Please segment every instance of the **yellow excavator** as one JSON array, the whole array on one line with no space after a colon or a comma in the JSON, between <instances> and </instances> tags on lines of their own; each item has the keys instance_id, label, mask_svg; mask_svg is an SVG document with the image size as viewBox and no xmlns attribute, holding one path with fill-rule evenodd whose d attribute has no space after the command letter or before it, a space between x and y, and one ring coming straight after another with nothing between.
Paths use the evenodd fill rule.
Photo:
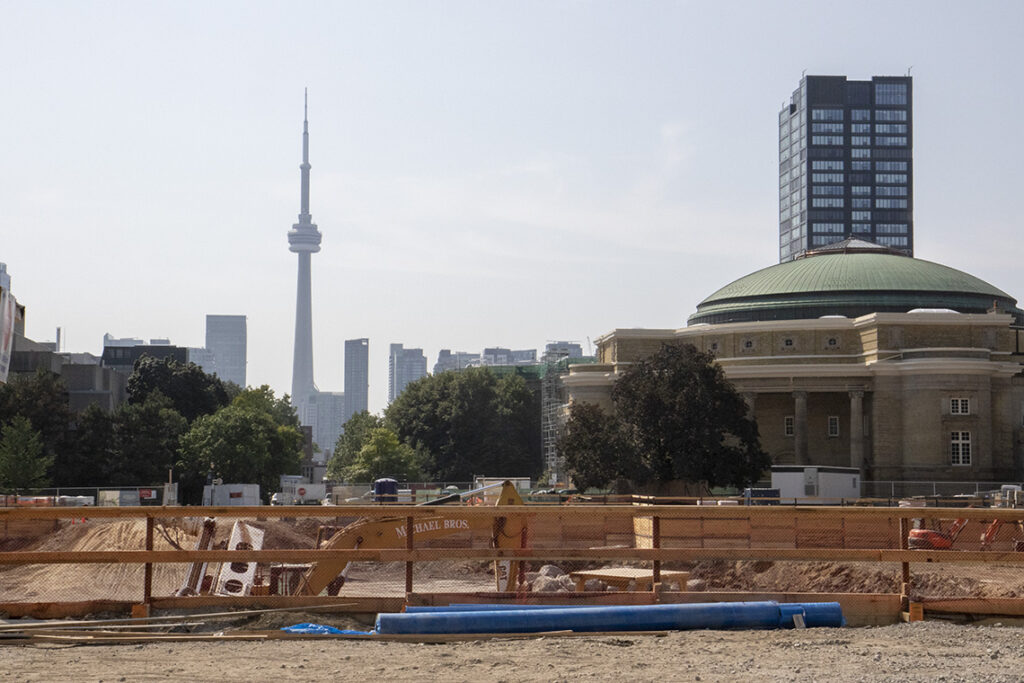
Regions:
<instances>
[{"instance_id":1,"label":"yellow excavator","mask_svg":"<svg viewBox=\"0 0 1024 683\"><path fill-rule=\"evenodd\" d=\"M461 516L453 510L444 515L414 517L413 534L414 542L439 539L474 531L490 534L490 548L527 548L527 529L524 515L516 515L511 510L509 515L492 519L470 515ZM374 549L405 548L407 541L407 523L405 515L385 518L363 518L339 530L318 547L324 549ZM315 562L305 573L299 583L297 594L317 595L326 590L329 595L337 595L344 583L350 563L344 560ZM495 506L523 506L524 502L510 481L500 483L446 496L420 505L462 504L466 505L479 504L493 497L495 489L500 489L494 502ZM523 565L522 561L495 561L494 571L497 591L514 591L522 581Z\"/></svg>"}]
</instances>

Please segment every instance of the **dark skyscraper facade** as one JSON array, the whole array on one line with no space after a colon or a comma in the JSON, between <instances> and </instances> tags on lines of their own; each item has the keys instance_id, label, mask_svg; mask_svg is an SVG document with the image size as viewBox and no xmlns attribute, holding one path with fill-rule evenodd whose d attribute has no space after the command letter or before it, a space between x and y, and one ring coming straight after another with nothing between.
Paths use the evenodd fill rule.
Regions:
<instances>
[{"instance_id":1,"label":"dark skyscraper facade","mask_svg":"<svg viewBox=\"0 0 1024 683\"><path fill-rule=\"evenodd\" d=\"M345 422L355 413L368 410L368 338L346 340L344 355L344 384L345 406Z\"/></svg>"},{"instance_id":2,"label":"dark skyscraper facade","mask_svg":"<svg viewBox=\"0 0 1024 683\"><path fill-rule=\"evenodd\" d=\"M847 80L846 76L805 76L779 115L780 185L779 262L794 260L800 253L851 237L867 240L913 256L912 77L874 77L869 81Z\"/></svg>"}]
</instances>

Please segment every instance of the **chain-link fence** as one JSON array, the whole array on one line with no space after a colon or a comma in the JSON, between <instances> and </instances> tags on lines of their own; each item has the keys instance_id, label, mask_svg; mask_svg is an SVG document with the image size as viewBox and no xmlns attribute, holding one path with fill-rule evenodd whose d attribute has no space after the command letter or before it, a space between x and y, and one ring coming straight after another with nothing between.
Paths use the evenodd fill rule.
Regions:
<instances>
[{"instance_id":1,"label":"chain-link fence","mask_svg":"<svg viewBox=\"0 0 1024 683\"><path fill-rule=\"evenodd\" d=\"M383 597L402 598L408 593L458 596L506 594L585 602L627 601L647 592L668 600L675 594L768 594L906 594L914 600L980 599L1011 600L1024 595L1024 509L856 506L744 505L739 500L677 500L669 506L656 499L584 499L558 494L545 504L521 504L516 492L497 487L441 505L268 506L255 508L21 507L0 509L0 603L110 601L137 603L176 597L185 602L206 596L288 596L330 599Z\"/></svg>"}]
</instances>

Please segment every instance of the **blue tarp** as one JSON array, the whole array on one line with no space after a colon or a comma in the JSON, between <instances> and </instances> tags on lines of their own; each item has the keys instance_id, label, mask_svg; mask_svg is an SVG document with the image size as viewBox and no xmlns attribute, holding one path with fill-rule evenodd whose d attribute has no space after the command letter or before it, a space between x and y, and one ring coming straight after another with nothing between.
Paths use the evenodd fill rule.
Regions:
<instances>
[{"instance_id":1,"label":"blue tarp","mask_svg":"<svg viewBox=\"0 0 1024 683\"><path fill-rule=\"evenodd\" d=\"M291 633L304 634L344 634L367 635L373 635L375 631L365 631L341 629L326 625L307 623L301 623L294 625L280 628L280 630Z\"/></svg>"}]
</instances>

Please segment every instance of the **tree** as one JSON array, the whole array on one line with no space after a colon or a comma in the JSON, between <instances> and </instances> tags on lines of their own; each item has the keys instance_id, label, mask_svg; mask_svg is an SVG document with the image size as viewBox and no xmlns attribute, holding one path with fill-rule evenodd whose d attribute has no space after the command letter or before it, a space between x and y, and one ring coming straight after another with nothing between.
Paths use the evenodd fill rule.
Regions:
<instances>
[{"instance_id":1,"label":"tree","mask_svg":"<svg viewBox=\"0 0 1024 683\"><path fill-rule=\"evenodd\" d=\"M199 416L182 438L176 467L179 472L183 499L198 500L207 475L211 471L226 482L243 483L258 483L265 494L278 489L281 474L297 473L300 467L303 437L297 428L277 424L270 413L245 407L230 405L211 415Z\"/></svg>"},{"instance_id":2,"label":"tree","mask_svg":"<svg viewBox=\"0 0 1024 683\"><path fill-rule=\"evenodd\" d=\"M159 359L145 355L137 360L127 384L128 403L137 404L144 402L151 393L158 390L171 401L172 406L191 424L198 416L211 414L230 403L229 394L223 382L215 376L203 372L201 368L193 363L182 364L169 357Z\"/></svg>"},{"instance_id":3,"label":"tree","mask_svg":"<svg viewBox=\"0 0 1024 683\"><path fill-rule=\"evenodd\" d=\"M608 415L596 405L587 403L575 403L570 406L568 421L557 443L557 450L563 457L566 469L576 486L581 490L596 488L602 489L619 480L645 481L648 477L646 467L636 450L628 429L615 415Z\"/></svg>"},{"instance_id":4,"label":"tree","mask_svg":"<svg viewBox=\"0 0 1024 683\"><path fill-rule=\"evenodd\" d=\"M522 377L515 375L500 378L487 368L472 368L457 372L446 372L422 378L408 385L401 395L392 402L385 414L385 424L415 450L427 475L442 481L468 481L475 473L499 476L537 476L542 469L539 396L526 385Z\"/></svg>"},{"instance_id":5,"label":"tree","mask_svg":"<svg viewBox=\"0 0 1024 683\"><path fill-rule=\"evenodd\" d=\"M68 406L67 388L63 380L56 373L40 368L35 373L16 376L7 384L0 384L0 425L7 424L16 416L22 416L28 419L39 436L46 455L53 456L67 452L70 443L69 428L72 422L72 414Z\"/></svg>"},{"instance_id":6,"label":"tree","mask_svg":"<svg viewBox=\"0 0 1024 683\"><path fill-rule=\"evenodd\" d=\"M172 405L171 401L156 389L143 403L122 405L115 417L114 426L114 449L104 483L116 485L150 485L165 481L168 470L174 466L181 437L188 429L188 422Z\"/></svg>"},{"instance_id":7,"label":"tree","mask_svg":"<svg viewBox=\"0 0 1024 683\"><path fill-rule=\"evenodd\" d=\"M299 430L300 424L295 407L290 403L290 397L286 394L279 399L275 397L274 393L269 385L263 385L258 388L251 388L240 390L230 403L236 406L268 413L277 425L292 427ZM238 386L231 384L232 388Z\"/></svg>"},{"instance_id":8,"label":"tree","mask_svg":"<svg viewBox=\"0 0 1024 683\"><path fill-rule=\"evenodd\" d=\"M119 457L115 434L115 414L109 413L96 404L91 404L77 416L74 432L74 442L72 447L57 455L54 471L54 484L64 487L105 485L111 483L107 478L113 464Z\"/></svg>"},{"instance_id":9,"label":"tree","mask_svg":"<svg viewBox=\"0 0 1024 683\"><path fill-rule=\"evenodd\" d=\"M336 481L346 480L345 470L354 464L360 452L370 437L373 430L383 426L383 419L364 410L353 414L343 426L343 432L336 442L332 456L327 465L327 475L329 479Z\"/></svg>"},{"instance_id":10,"label":"tree","mask_svg":"<svg viewBox=\"0 0 1024 683\"><path fill-rule=\"evenodd\" d=\"M406 444L400 443L397 436L389 429L385 427L373 428L355 459L343 472L343 480L350 482L369 482L385 476L406 481L420 479L421 472L417 464L415 451Z\"/></svg>"},{"instance_id":11,"label":"tree","mask_svg":"<svg viewBox=\"0 0 1024 683\"><path fill-rule=\"evenodd\" d=\"M657 353L627 369L613 387L612 396L621 430L582 428L579 433L591 435L593 442L565 443L571 449L562 455L582 464L593 463L580 474L601 480L614 465L605 459L618 457L608 443L609 435L625 434L640 463L631 478L638 483L679 479L716 485L744 486L758 479L772 462L760 446L756 422L748 416L746 403L727 380L711 354L701 352L689 344L665 344ZM569 421L569 431L585 423Z\"/></svg>"},{"instance_id":12,"label":"tree","mask_svg":"<svg viewBox=\"0 0 1024 683\"><path fill-rule=\"evenodd\" d=\"M49 483L47 472L53 461L53 457L45 454L41 437L26 416L16 416L0 430L0 488L7 488L16 491L45 486Z\"/></svg>"}]
</instances>

